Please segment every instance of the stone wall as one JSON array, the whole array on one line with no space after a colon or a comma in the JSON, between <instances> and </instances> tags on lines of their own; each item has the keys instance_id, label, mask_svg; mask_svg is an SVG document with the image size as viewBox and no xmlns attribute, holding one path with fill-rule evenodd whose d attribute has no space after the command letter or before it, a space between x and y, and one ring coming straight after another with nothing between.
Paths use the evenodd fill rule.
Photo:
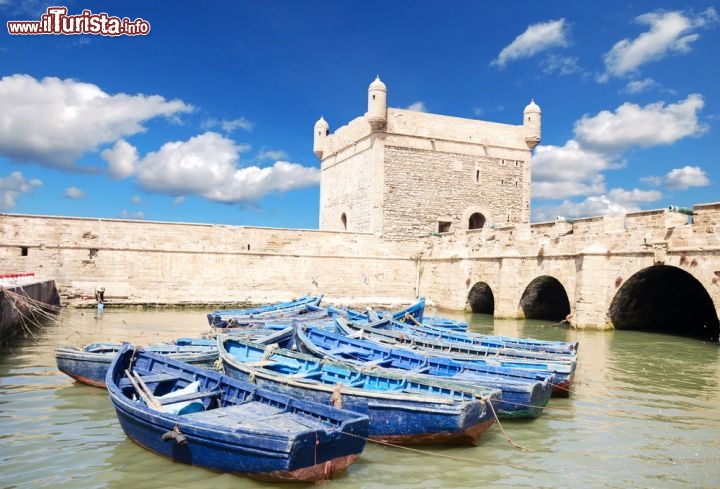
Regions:
<instances>
[{"instance_id":1,"label":"stone wall","mask_svg":"<svg viewBox=\"0 0 720 489\"><path fill-rule=\"evenodd\" d=\"M32 271L39 275L55 279L60 293L71 300L92 297L96 286L105 285L107 299L111 302L164 304L245 302L258 303L287 299L308 293L323 293L339 301L391 303L395 301L408 302L415 296L415 266L406 247L381 242L369 235L317 231L154 222L11 215L0 215L0 257L6 272Z\"/></svg>"},{"instance_id":2,"label":"stone wall","mask_svg":"<svg viewBox=\"0 0 720 489\"><path fill-rule=\"evenodd\" d=\"M487 158L470 155L404 148L386 145L384 153L385 168L384 215L383 238L390 240L405 240L438 232L438 221L450 222L450 231L468 229L468 220L471 213L476 212L483 214L488 225L520 222L523 217L522 206L517 190L523 186L524 165L522 161Z\"/></svg>"},{"instance_id":3,"label":"stone wall","mask_svg":"<svg viewBox=\"0 0 720 489\"><path fill-rule=\"evenodd\" d=\"M407 304L420 294L432 304L451 309L465 309L470 288L478 282L487 282L495 297L496 317L522 317L519 301L530 283L540 276L554 277L566 291L576 326L607 328L607 311L621 284L640 271L659 263L680 268L695 278L708 293L716 309L720 314L720 204L696 205L697 213L690 223L687 216L662 209L619 216L607 216L559 222L505 226L419 237L399 242L359 233L135 221L12 215L0 215L0 255L5 273L35 272L38 278L54 279L65 300L78 301L92 296L96 285L104 285L110 303L177 304L260 303L289 299L307 293L323 293L330 302L349 304Z\"/></svg>"}]
</instances>

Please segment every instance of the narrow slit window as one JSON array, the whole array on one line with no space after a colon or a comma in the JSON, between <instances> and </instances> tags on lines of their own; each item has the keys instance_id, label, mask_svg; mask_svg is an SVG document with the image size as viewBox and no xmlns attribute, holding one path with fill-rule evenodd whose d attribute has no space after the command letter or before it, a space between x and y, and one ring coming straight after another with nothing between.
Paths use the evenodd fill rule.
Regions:
<instances>
[{"instance_id":1,"label":"narrow slit window","mask_svg":"<svg viewBox=\"0 0 720 489\"><path fill-rule=\"evenodd\" d=\"M29 248L24 246L22 247L21 248L21 256L28 256Z\"/></svg>"}]
</instances>

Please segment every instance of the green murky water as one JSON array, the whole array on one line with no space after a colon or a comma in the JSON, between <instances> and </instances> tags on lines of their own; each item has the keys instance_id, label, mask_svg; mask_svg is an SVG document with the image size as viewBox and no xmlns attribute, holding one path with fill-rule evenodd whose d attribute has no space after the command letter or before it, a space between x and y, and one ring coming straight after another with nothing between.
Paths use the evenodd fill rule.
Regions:
<instances>
[{"instance_id":1,"label":"green murky water","mask_svg":"<svg viewBox=\"0 0 720 489\"><path fill-rule=\"evenodd\" d=\"M439 447L410 450L369 444L360 459L340 478L323 485L329 489L402 487L443 488L566 488L715 488L720 486L720 347L695 340L640 332L582 332L552 326L540 321L495 321L485 316L467 316L473 330L488 333L580 341L580 358L573 394L567 399L553 398L541 418L530 421L506 421L492 427L476 448ZM91 341L124 339L144 343L207 332L204 311L121 311L108 309L100 319L91 311L69 310L62 312L62 323L37 330L34 337L21 338L0 351L0 488L176 488L211 489L268 487L265 483L172 463L133 444L123 435L105 391L76 383L56 370L53 348L62 344L82 345ZM525 449L520 450L507 441L506 436Z\"/></svg>"}]
</instances>

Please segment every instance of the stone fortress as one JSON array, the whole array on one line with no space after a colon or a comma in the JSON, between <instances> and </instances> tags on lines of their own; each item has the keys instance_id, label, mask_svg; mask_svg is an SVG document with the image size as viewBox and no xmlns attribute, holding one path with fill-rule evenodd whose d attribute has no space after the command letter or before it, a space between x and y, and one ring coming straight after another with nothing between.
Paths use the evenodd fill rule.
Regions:
<instances>
[{"instance_id":1,"label":"stone fortress","mask_svg":"<svg viewBox=\"0 0 720 489\"><path fill-rule=\"evenodd\" d=\"M438 307L487 313L499 318L533 318L567 322L578 328L608 329L615 328L666 330L717 341L720 328L720 203L695 205L692 209L667 209L530 224L531 155L541 136L541 110L533 101L525 107L520 125L499 124L387 107L387 87L378 78L368 86L368 112L333 131L322 116L315 125L313 148L321 163L319 231L169 222L0 214L0 255L6 272L31 272L54 280L66 304L92 305L95 286L104 285L109 305L204 305L271 302L311 293L323 293L327 301L339 304L397 306L422 296Z\"/></svg>"}]
</instances>

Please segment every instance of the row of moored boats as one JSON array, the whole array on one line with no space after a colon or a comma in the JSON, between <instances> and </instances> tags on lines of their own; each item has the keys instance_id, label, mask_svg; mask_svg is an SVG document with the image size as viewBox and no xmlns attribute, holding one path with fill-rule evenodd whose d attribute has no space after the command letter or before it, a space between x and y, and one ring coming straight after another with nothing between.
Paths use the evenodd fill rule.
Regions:
<instances>
[{"instance_id":1,"label":"row of moored boats","mask_svg":"<svg viewBox=\"0 0 720 489\"><path fill-rule=\"evenodd\" d=\"M207 315L212 332L200 338L179 338L172 342L135 346L125 343L93 343L82 348L60 347L55 352L58 368L80 382L106 388L125 434L139 445L171 459L217 471L234 473L262 480L322 481L346 469L362 452L368 440L401 445L440 444L473 445L500 418L538 418L553 396L569 396L577 363L578 343L483 335L466 330L468 324L437 316L425 315L425 299L399 311L361 311L319 305L323 296L308 296L292 301L253 308L215 311Z\"/></svg>"}]
</instances>

